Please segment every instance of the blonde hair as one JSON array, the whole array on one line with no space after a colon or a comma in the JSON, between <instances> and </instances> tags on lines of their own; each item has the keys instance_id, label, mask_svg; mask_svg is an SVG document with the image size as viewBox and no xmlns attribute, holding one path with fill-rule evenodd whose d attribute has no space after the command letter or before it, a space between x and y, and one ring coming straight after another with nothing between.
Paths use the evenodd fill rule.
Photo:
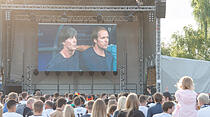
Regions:
<instances>
[{"instance_id":1,"label":"blonde hair","mask_svg":"<svg viewBox=\"0 0 210 117\"><path fill-rule=\"evenodd\" d=\"M134 93L130 93L132 94L129 94L126 100L126 104L127 116L129 116L130 112L134 110L138 110L138 108L140 104L140 101L139 103L138 96Z\"/></svg>"},{"instance_id":2,"label":"blonde hair","mask_svg":"<svg viewBox=\"0 0 210 117\"><path fill-rule=\"evenodd\" d=\"M125 109L126 97L125 96L121 96L118 101L117 108L117 110L124 110Z\"/></svg>"},{"instance_id":3,"label":"blonde hair","mask_svg":"<svg viewBox=\"0 0 210 117\"><path fill-rule=\"evenodd\" d=\"M74 110L72 106L70 105L65 105L63 115L63 117L75 117L74 112Z\"/></svg>"},{"instance_id":4,"label":"blonde hair","mask_svg":"<svg viewBox=\"0 0 210 117\"><path fill-rule=\"evenodd\" d=\"M187 89L194 90L194 86L193 79L192 78L188 76L183 76L185 77L180 78L179 82L177 84L177 88L180 89L186 90Z\"/></svg>"},{"instance_id":5,"label":"blonde hair","mask_svg":"<svg viewBox=\"0 0 210 117\"><path fill-rule=\"evenodd\" d=\"M106 107L104 101L103 103L103 99L102 101L100 98L96 100L93 105L92 113L91 117L106 117Z\"/></svg>"},{"instance_id":6,"label":"blonde hair","mask_svg":"<svg viewBox=\"0 0 210 117\"><path fill-rule=\"evenodd\" d=\"M197 98L198 101L203 103L204 104L209 104L209 95L204 93L203 93L199 94L199 96Z\"/></svg>"},{"instance_id":7,"label":"blonde hair","mask_svg":"<svg viewBox=\"0 0 210 117\"><path fill-rule=\"evenodd\" d=\"M0 104L0 117L2 117L3 111L3 106L4 105Z\"/></svg>"}]
</instances>

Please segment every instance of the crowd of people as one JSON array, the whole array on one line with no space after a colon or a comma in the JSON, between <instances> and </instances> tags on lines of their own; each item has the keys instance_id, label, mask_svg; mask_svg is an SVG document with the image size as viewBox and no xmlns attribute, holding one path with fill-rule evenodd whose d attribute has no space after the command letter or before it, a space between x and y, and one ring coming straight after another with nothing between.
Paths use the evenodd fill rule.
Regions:
<instances>
[{"instance_id":1,"label":"crowd of people","mask_svg":"<svg viewBox=\"0 0 210 117\"><path fill-rule=\"evenodd\" d=\"M19 94L12 92L7 95L3 95L3 93L0 93L1 98L0 113L0 117L63 117L210 117L210 106L209 95L204 93L197 94L194 90L194 87L192 78L186 76L181 78L177 84L178 89L173 97L169 92L162 92L164 93L157 92L152 95L138 95L134 93L127 93L113 94L109 95L104 93L99 95L88 95L76 93L67 93L63 95L59 95L59 92L52 95L42 95L40 91L36 91L34 95L29 95L26 91Z\"/></svg>"}]
</instances>

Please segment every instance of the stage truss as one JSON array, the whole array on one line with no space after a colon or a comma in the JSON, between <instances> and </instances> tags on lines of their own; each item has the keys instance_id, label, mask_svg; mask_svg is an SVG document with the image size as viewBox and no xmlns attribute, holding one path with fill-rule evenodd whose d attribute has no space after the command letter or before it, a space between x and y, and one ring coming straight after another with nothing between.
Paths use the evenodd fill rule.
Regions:
<instances>
[{"instance_id":1,"label":"stage truss","mask_svg":"<svg viewBox=\"0 0 210 117\"><path fill-rule=\"evenodd\" d=\"M8 21L12 20L27 21L32 21L40 23L70 23L68 22L75 23L73 22L82 23L90 23L97 22L95 23L111 22L115 23L116 22L130 22L128 21L134 22L138 21L138 17L132 14L132 13L145 12L150 12L152 13L156 11L156 7L154 6L83 6L61 5L51 5L19 4L1 4L0 6L0 10L6 11L5 12L6 20ZM131 14L126 16L124 15L120 16L112 15L108 16L106 15L102 16L102 21L99 21L97 15L85 16L70 16L66 15L65 16L65 11L76 12L116 12L114 13L120 12L124 12L131 13ZM144 62L143 59L143 43L141 41L138 49L142 50L142 51L138 52L140 53L139 58L140 65L139 72L139 87L138 87L140 92L143 92L143 88L144 76L144 66L142 66ZM126 69L127 69L126 65L120 65L120 90L125 92L126 88L127 78L126 73ZM157 80L157 89L159 92L160 80L160 63L160 53L160 41L157 41L156 46L157 55L156 56L157 76L156 74ZM26 82L23 86L25 90L31 90L31 85L32 71L33 67L28 67L27 70L28 75L27 76L23 81L27 81ZM34 14L36 13L33 13L39 11L63 11L64 15L46 15ZM10 13L14 11L23 11L26 13L24 14L15 14L12 17ZM159 33L160 32L156 30L157 32L156 36L157 40L160 40ZM159 20L155 23L157 23L157 28L159 28Z\"/></svg>"}]
</instances>

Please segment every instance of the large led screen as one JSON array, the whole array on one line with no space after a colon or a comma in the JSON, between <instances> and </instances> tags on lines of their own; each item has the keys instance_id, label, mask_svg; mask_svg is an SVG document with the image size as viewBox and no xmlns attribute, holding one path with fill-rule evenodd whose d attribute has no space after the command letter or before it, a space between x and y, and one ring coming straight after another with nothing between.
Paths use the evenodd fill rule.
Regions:
<instances>
[{"instance_id":1,"label":"large led screen","mask_svg":"<svg viewBox=\"0 0 210 117\"><path fill-rule=\"evenodd\" d=\"M117 71L117 53L116 30L116 24L50 24L42 23L39 25L38 38L39 38L38 45L38 70L41 71Z\"/></svg>"}]
</instances>

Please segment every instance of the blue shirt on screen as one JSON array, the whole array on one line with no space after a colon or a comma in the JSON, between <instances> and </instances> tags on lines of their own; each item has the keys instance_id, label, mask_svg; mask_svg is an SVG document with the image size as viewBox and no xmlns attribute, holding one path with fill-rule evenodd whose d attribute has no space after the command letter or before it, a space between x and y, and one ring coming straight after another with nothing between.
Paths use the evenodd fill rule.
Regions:
<instances>
[{"instance_id":1,"label":"blue shirt on screen","mask_svg":"<svg viewBox=\"0 0 210 117\"><path fill-rule=\"evenodd\" d=\"M113 58L110 52L106 51L105 52L105 57L100 56L96 54L92 47L91 47L80 54L80 69L84 71L113 71Z\"/></svg>"},{"instance_id":2,"label":"blue shirt on screen","mask_svg":"<svg viewBox=\"0 0 210 117\"><path fill-rule=\"evenodd\" d=\"M47 71L80 71L79 66L79 52L77 51L75 51L74 55L69 58L65 58L59 53L56 55L51 60L48 64Z\"/></svg>"}]
</instances>

